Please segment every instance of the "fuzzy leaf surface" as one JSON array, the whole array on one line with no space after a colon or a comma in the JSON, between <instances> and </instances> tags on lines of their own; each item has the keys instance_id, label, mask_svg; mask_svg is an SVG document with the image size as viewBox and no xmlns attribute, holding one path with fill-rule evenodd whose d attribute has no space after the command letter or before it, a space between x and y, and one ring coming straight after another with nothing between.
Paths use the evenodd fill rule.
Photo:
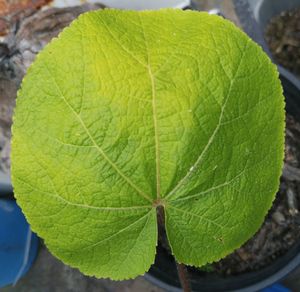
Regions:
<instances>
[{"instance_id":1,"label":"fuzzy leaf surface","mask_svg":"<svg viewBox=\"0 0 300 292\"><path fill-rule=\"evenodd\" d=\"M172 251L178 262L198 266L218 260L237 248L253 235L261 224L273 200L278 187L283 157L284 123L284 104L281 87L276 69L259 47L229 21L204 13L166 9L166 10L137 12L131 11L105 10L90 12L79 17L41 52L25 78L18 96L13 129L12 160L12 177L16 197L33 229L43 238L51 252L70 266L77 267L85 274L116 279L132 278L144 273L154 261L157 238L156 206L164 205L166 230Z\"/></svg>"}]
</instances>

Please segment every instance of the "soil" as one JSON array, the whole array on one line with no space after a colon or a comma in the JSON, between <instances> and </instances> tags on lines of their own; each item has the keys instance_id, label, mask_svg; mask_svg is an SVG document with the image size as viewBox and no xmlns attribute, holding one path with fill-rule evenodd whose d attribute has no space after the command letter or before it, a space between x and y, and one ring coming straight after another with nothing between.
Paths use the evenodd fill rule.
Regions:
<instances>
[{"instance_id":1,"label":"soil","mask_svg":"<svg viewBox=\"0 0 300 292\"><path fill-rule=\"evenodd\" d=\"M52 1L50 0L34 0L36 1L28 0L22 0L24 1L16 0L0 0L0 37L1 35L5 35L8 33L11 23L15 22L14 23L28 15L28 12L33 12L39 9L50 2Z\"/></svg>"},{"instance_id":2,"label":"soil","mask_svg":"<svg viewBox=\"0 0 300 292\"><path fill-rule=\"evenodd\" d=\"M283 12L279 15L272 18L267 26L265 33L265 38L271 51L275 61L283 66L295 74L300 76L300 9L291 10Z\"/></svg>"}]
</instances>

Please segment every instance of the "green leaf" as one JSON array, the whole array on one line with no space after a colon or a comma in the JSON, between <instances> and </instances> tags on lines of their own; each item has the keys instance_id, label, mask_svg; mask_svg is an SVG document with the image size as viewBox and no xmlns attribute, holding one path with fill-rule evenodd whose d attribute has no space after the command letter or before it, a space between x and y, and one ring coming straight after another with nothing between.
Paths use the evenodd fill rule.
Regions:
<instances>
[{"instance_id":1,"label":"green leaf","mask_svg":"<svg viewBox=\"0 0 300 292\"><path fill-rule=\"evenodd\" d=\"M131 278L144 273L154 261L157 238L156 207L164 206L166 217L166 229L172 251L178 262L198 266L218 260L237 248L254 234L261 224L278 187L283 157L284 125L284 102L276 68L258 46L230 22L219 17L197 12L176 10L145 11L141 12L111 10L107 9L82 15L46 47L29 70L18 96L13 129L12 162L12 178L17 199L34 231L44 238L47 246L57 257L86 274L115 279Z\"/></svg>"}]
</instances>

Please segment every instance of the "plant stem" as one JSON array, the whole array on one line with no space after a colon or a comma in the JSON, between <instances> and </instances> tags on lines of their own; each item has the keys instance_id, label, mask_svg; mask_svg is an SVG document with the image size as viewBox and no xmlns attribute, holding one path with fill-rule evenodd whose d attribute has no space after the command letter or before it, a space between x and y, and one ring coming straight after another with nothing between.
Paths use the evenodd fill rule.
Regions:
<instances>
[{"instance_id":1,"label":"plant stem","mask_svg":"<svg viewBox=\"0 0 300 292\"><path fill-rule=\"evenodd\" d=\"M171 254L171 249L169 244L168 241L165 228L165 214L164 209L162 206L158 206L157 209L158 229L158 237L160 242L162 246L168 250ZM178 274L178 277L180 281L182 288L184 292L189 292L193 291L191 289L189 277L187 269L185 265L180 263L176 262L176 259L174 259L176 263Z\"/></svg>"},{"instance_id":2,"label":"plant stem","mask_svg":"<svg viewBox=\"0 0 300 292\"><path fill-rule=\"evenodd\" d=\"M188 272L186 266L183 264L179 264L181 263L176 262L178 274L179 279L184 292L191 292L191 288L190 283Z\"/></svg>"}]
</instances>

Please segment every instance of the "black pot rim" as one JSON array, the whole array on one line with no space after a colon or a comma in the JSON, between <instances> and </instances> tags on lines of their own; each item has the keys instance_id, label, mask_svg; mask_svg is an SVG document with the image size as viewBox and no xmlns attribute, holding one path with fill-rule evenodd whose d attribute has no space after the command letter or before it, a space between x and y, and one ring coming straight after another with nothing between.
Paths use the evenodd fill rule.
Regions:
<instances>
[{"instance_id":1,"label":"black pot rim","mask_svg":"<svg viewBox=\"0 0 300 292\"><path fill-rule=\"evenodd\" d=\"M242 28L247 34L251 38L257 43L262 46L263 50L267 53L269 57L273 60L273 56L265 39L264 34L264 30L266 26L266 20L262 21L259 16L253 14L260 14L260 10L264 11L263 10L262 5L268 2L267 0L255 1L251 2L250 0L233 0L234 8L239 20L240 24ZM299 84L299 79L289 71L281 66L277 64L279 71L282 75L286 77L295 84ZM295 7L300 8L300 0L293 1L287 1L289 2L280 5L287 5L287 8L285 10L295 9ZM255 5L258 7L258 12L254 13L253 9L256 10ZM275 5L279 1L275 1L270 5ZM254 7L249 7L254 3ZM277 13L272 16L278 15L278 10ZM293 5L292 2L296 2ZM268 22L270 19L268 17Z\"/></svg>"},{"instance_id":2,"label":"black pot rim","mask_svg":"<svg viewBox=\"0 0 300 292\"><path fill-rule=\"evenodd\" d=\"M271 285L283 279L297 268L300 266L300 250L298 254L298 255L291 260L287 265L283 267L278 271L271 276L261 281L251 285L249 285L245 287L232 290L229 291L234 292L251 292L258 291ZM167 291L174 292L182 292L182 289L168 284L162 281L149 273L145 273L145 278L155 285Z\"/></svg>"}]
</instances>

